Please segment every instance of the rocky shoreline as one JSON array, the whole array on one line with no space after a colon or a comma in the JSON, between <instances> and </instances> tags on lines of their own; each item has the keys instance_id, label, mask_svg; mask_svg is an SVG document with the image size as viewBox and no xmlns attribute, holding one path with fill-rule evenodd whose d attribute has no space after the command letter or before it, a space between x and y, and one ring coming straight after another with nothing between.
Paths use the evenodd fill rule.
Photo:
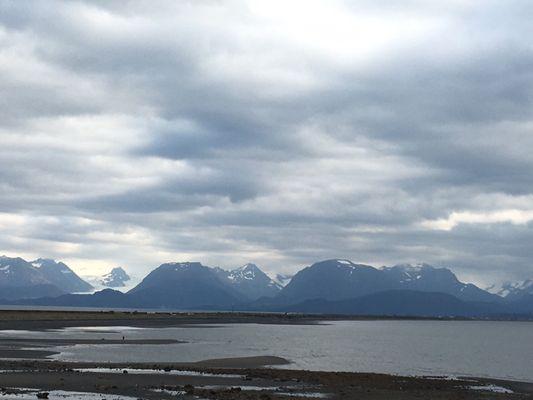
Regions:
<instances>
[{"instance_id":1,"label":"rocky shoreline","mask_svg":"<svg viewBox=\"0 0 533 400\"><path fill-rule=\"evenodd\" d=\"M283 363L284 359L276 360L264 356L250 359L231 359L209 360L198 363L178 364L119 364L67 363L55 361L0 361L0 377L3 395L14 395L24 393L19 388L33 388L35 393L60 391L67 392L101 393L107 396L127 396L138 399L182 399L255 400L309 398L350 399L449 399L533 399L533 384L529 383L477 378L423 377L409 377L367 373L325 372L260 368L261 364L276 362ZM246 365L255 367L246 369Z\"/></svg>"}]
</instances>

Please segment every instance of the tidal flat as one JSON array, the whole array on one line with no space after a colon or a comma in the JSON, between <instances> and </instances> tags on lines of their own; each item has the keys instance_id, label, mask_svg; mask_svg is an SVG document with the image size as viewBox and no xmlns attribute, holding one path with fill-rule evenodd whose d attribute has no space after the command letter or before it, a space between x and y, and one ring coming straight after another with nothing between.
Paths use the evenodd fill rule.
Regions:
<instances>
[{"instance_id":1,"label":"tidal flat","mask_svg":"<svg viewBox=\"0 0 533 400\"><path fill-rule=\"evenodd\" d=\"M533 383L519 380L455 375L414 375L407 370L405 374L348 371L310 370L299 367L298 361L290 357L295 353L279 354L279 347L268 345L248 349L250 354L242 355L243 349L250 347L248 342L232 348L231 342L241 340L232 333L231 326L239 327L249 339L264 340L256 334L268 326L267 336L278 329L322 329L325 335L335 327L336 317L329 320L312 316L215 313L165 313L25 311L0 311L0 374L1 398L22 400L46 396L50 399L140 399L293 399L298 398L363 399L529 399L533 398ZM193 349L206 348L204 352L180 358L168 349L197 345ZM88 351L108 355L106 361L82 359ZM135 361L119 361L122 349L137 353ZM213 341L213 337L220 336L221 331L230 336L226 345ZM312 365L336 366L316 352L317 363ZM159 362L153 354L170 353L171 361ZM193 344L200 328L206 328L209 335ZM229 347L224 351L216 352L211 350L225 346ZM236 355L220 357L233 351ZM350 324L350 329L361 328ZM203 357L212 352L214 357ZM67 359L76 356L75 362ZM354 358L354 370L358 366Z\"/></svg>"}]
</instances>

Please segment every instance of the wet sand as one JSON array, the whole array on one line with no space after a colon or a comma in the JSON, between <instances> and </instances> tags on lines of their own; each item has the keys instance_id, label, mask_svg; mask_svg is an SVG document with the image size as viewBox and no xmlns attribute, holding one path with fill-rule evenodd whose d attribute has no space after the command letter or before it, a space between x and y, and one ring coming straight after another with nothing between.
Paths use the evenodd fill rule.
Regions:
<instances>
[{"instance_id":1,"label":"wet sand","mask_svg":"<svg viewBox=\"0 0 533 400\"><path fill-rule=\"evenodd\" d=\"M4 372L0 373L0 379L5 394L14 388L34 388L44 391L59 390L123 395L148 399L176 399L180 393L191 400L193 395L204 399L235 400L247 399L254 400L308 398L353 399L369 400L416 399L448 400L453 399L533 399L533 384L498 380L472 378L444 379L394 376L381 374L298 371L266 368L235 368L243 366L275 361L267 358L253 360L239 359L208 361L185 364L136 364L112 365L119 370L101 370L90 372L82 372L84 368L95 368L95 364L53 362L49 361L0 361L0 366ZM495 393L494 389L510 391L514 393ZM130 368L144 368L138 374ZM208 366L226 364L225 368ZM112 367L109 365L99 365L99 367ZM121 371L127 368L127 374Z\"/></svg>"},{"instance_id":2,"label":"wet sand","mask_svg":"<svg viewBox=\"0 0 533 400\"><path fill-rule=\"evenodd\" d=\"M43 359L59 353L52 350L43 350L46 348L60 346L87 345L96 345L100 346L113 345L163 345L181 343L187 343L183 341L173 340L148 339L142 340L129 340L93 339L64 339L24 338L15 338L9 337L7 338L0 338L0 359Z\"/></svg>"}]
</instances>

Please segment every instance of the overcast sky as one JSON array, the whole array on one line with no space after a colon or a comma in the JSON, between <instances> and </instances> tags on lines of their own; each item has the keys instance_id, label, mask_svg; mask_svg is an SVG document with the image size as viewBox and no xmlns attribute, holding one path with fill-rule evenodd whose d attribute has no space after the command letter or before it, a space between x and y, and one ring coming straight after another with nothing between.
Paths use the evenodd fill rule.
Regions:
<instances>
[{"instance_id":1,"label":"overcast sky","mask_svg":"<svg viewBox=\"0 0 533 400\"><path fill-rule=\"evenodd\" d=\"M324 258L345 258L378 266L407 262L425 262L453 268L461 278L482 284L505 279L533 278L533 6L530 1L453 0L439 1L188 1L0 1L0 254L30 258L41 256L64 260L81 274L101 273L118 264L139 277L163 262L196 260L211 266L234 267L253 260L267 271L290 272Z\"/></svg>"}]
</instances>

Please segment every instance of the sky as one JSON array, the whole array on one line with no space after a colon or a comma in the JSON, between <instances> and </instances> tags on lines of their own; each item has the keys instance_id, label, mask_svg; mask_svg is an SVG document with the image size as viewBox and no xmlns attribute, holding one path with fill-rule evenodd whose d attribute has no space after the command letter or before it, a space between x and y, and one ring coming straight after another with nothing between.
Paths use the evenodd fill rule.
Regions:
<instances>
[{"instance_id":1,"label":"sky","mask_svg":"<svg viewBox=\"0 0 533 400\"><path fill-rule=\"evenodd\" d=\"M0 0L0 253L32 259L40 256L64 260L80 274L100 274L119 264L139 277L166 261L196 261L229 269L253 261L268 272L290 273L319 260L340 257L377 266L421 262L452 268L462 279L482 284L533 277L533 41L533 4L529 1L456 0L438 1L276 1L32 1Z\"/></svg>"}]
</instances>

